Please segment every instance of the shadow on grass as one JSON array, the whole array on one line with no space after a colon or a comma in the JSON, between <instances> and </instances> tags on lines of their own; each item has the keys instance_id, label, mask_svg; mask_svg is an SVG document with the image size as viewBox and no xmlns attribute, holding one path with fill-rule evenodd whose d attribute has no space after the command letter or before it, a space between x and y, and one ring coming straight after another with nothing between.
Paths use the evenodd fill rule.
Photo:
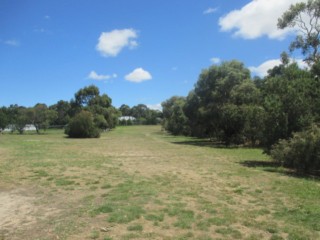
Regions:
<instances>
[{"instance_id":1,"label":"shadow on grass","mask_svg":"<svg viewBox=\"0 0 320 240\"><path fill-rule=\"evenodd\" d=\"M285 168L279 163L271 161L251 160L247 160L239 162L240 165L251 168L262 168L263 171L269 172L276 173L292 177L299 178L315 180L319 181L320 180L320 176L317 174L308 174L300 173L292 169L286 168Z\"/></svg>"},{"instance_id":2,"label":"shadow on grass","mask_svg":"<svg viewBox=\"0 0 320 240\"><path fill-rule=\"evenodd\" d=\"M201 147L221 148L231 149L238 148L240 147L236 145L232 145L226 146L224 143L207 140L192 140L190 141L174 141L171 143L179 145L185 145Z\"/></svg>"}]
</instances>

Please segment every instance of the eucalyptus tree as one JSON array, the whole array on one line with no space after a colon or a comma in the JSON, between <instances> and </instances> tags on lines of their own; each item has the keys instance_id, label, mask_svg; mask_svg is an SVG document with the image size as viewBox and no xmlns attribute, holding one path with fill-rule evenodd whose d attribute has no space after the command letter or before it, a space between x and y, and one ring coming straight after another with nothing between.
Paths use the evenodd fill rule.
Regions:
<instances>
[{"instance_id":1,"label":"eucalyptus tree","mask_svg":"<svg viewBox=\"0 0 320 240\"><path fill-rule=\"evenodd\" d=\"M290 45L290 51L292 52L297 49L301 49L302 53L305 57L305 60L310 66L319 61L320 59L319 47L320 43L320 0L309 0L306 2L302 2L291 5L287 11L283 13L282 17L278 19L278 23L277 25L279 29L294 28L298 30L296 38Z\"/></svg>"},{"instance_id":2,"label":"eucalyptus tree","mask_svg":"<svg viewBox=\"0 0 320 240\"><path fill-rule=\"evenodd\" d=\"M168 131L175 135L189 135L190 130L188 124L188 120L184 113L183 109L186 102L186 100L184 97L174 96L169 99L161 103L163 110L163 127Z\"/></svg>"}]
</instances>

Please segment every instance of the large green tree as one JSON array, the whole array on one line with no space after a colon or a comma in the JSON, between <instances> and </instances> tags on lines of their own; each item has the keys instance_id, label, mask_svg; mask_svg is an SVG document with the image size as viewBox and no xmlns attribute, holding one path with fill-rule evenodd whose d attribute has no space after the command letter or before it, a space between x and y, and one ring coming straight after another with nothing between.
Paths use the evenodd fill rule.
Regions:
<instances>
[{"instance_id":1,"label":"large green tree","mask_svg":"<svg viewBox=\"0 0 320 240\"><path fill-rule=\"evenodd\" d=\"M240 116L242 111L239 109L235 109L239 107L232 102L232 96L237 99L234 92L234 89L250 78L250 71L244 67L243 63L233 60L235 61L224 62L220 65L214 65L209 68L202 71L195 86L194 92L195 96L188 98L192 100L194 105L198 105L198 110L194 110L196 115L202 118L199 122L202 126L202 129L211 137L217 137L229 144L231 139L242 131L243 126L243 122L238 122L234 125L235 121L242 119L244 119ZM226 121L227 116L232 117L232 120ZM187 116L193 115L192 114L189 109ZM234 114L231 114L232 109L236 111Z\"/></svg>"},{"instance_id":2,"label":"large green tree","mask_svg":"<svg viewBox=\"0 0 320 240\"><path fill-rule=\"evenodd\" d=\"M98 87L94 86L95 85L91 85L81 89L75 93L75 98L70 102L71 108L69 112L72 117L84 110L89 112L93 115L94 121L101 129L112 128L116 127L118 117L120 114L112 105L112 101L110 97L106 94L100 95L100 91L99 91ZM101 117L103 116L105 118L105 122Z\"/></svg>"},{"instance_id":3,"label":"large green tree","mask_svg":"<svg viewBox=\"0 0 320 240\"><path fill-rule=\"evenodd\" d=\"M264 95L263 105L266 112L265 127L264 137L265 145L269 148L280 139L286 139L292 136L292 133L302 130L316 120L317 112L318 110L314 108L314 102L319 101L320 96L315 96L314 91L319 92L315 88L315 82L313 76L309 71L300 69L296 63L283 67L281 74L275 75L269 75L265 80L262 89L263 97Z\"/></svg>"}]
</instances>

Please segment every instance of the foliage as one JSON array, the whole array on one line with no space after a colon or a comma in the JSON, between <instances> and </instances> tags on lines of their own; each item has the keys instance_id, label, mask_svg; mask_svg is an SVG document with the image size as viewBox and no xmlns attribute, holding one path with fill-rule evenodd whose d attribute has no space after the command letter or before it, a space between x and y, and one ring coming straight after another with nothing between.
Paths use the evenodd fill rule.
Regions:
<instances>
[{"instance_id":1,"label":"foliage","mask_svg":"<svg viewBox=\"0 0 320 240\"><path fill-rule=\"evenodd\" d=\"M162 114L160 111L151 109L149 108L144 104L139 104L130 108L128 105L124 104L120 106L119 111L121 112L122 116L134 117L136 119L133 123L130 119L130 123L126 120L122 120L119 125L130 125L134 124L147 125L154 125L159 124L161 120Z\"/></svg>"},{"instance_id":2,"label":"foliage","mask_svg":"<svg viewBox=\"0 0 320 240\"><path fill-rule=\"evenodd\" d=\"M0 131L6 127L9 123L8 117L6 113L6 109L3 107L4 108L0 108Z\"/></svg>"},{"instance_id":3,"label":"foliage","mask_svg":"<svg viewBox=\"0 0 320 240\"><path fill-rule=\"evenodd\" d=\"M17 114L15 118L14 125L14 129L17 129L20 134L23 134L25 126L29 123L28 112L28 110L24 107L19 107L17 111Z\"/></svg>"},{"instance_id":4,"label":"foliage","mask_svg":"<svg viewBox=\"0 0 320 240\"><path fill-rule=\"evenodd\" d=\"M74 138L95 138L100 137L99 129L95 126L92 114L90 112L86 111L82 111L79 113L71 119L68 126L66 127L65 132L69 137Z\"/></svg>"},{"instance_id":5,"label":"foliage","mask_svg":"<svg viewBox=\"0 0 320 240\"><path fill-rule=\"evenodd\" d=\"M54 110L56 112L57 116L52 123L54 124L52 125L66 125L69 121L70 119L69 112L71 108L71 106L69 102L62 100L60 100L55 104L49 107L50 110Z\"/></svg>"},{"instance_id":6,"label":"foliage","mask_svg":"<svg viewBox=\"0 0 320 240\"><path fill-rule=\"evenodd\" d=\"M170 132L174 135L188 135L189 131L189 127L187 125L187 118L184 113L183 109L185 102L185 98L181 97L174 96L162 103L164 120L162 124L163 124L164 129L165 129Z\"/></svg>"},{"instance_id":7,"label":"foliage","mask_svg":"<svg viewBox=\"0 0 320 240\"><path fill-rule=\"evenodd\" d=\"M53 110L47 109L49 108L45 105L47 104L41 104L39 103L34 106L34 107L29 109L29 123L32 123L35 127L38 134L41 128L42 129L46 130L49 126L51 121L52 123L53 121L53 120L57 118L57 112Z\"/></svg>"},{"instance_id":8,"label":"foliage","mask_svg":"<svg viewBox=\"0 0 320 240\"><path fill-rule=\"evenodd\" d=\"M244 115L249 111L247 105L258 104L260 97L260 91L250 79L250 73L248 69L244 67L243 63L235 61L225 62L218 66L214 65L209 68L202 71L196 84L194 90L191 91L186 99L182 98L171 98L162 104L163 108L164 122L165 129L174 134L189 134L193 136L215 138L219 140L224 141L226 145L233 143L242 143L245 139L243 136L244 128L251 125L245 121L253 121ZM252 134L257 135L259 130L255 133L251 132L247 129L248 135L250 134L250 139L256 141L257 137ZM174 106L181 106L183 111Z\"/></svg>"},{"instance_id":9,"label":"foliage","mask_svg":"<svg viewBox=\"0 0 320 240\"><path fill-rule=\"evenodd\" d=\"M294 63L287 66L283 66L281 72L276 75L270 75L266 77L262 87L263 97L264 95L263 106L266 112L264 136L264 144L268 149L280 139L286 139L292 136L293 131L294 132L300 131L311 124L315 119L318 109L314 109L314 102L319 100L320 98L313 93L318 91L311 73L306 70L299 69L298 64Z\"/></svg>"},{"instance_id":10,"label":"foliage","mask_svg":"<svg viewBox=\"0 0 320 240\"><path fill-rule=\"evenodd\" d=\"M278 28L282 29L289 28L299 28L299 33L294 41L290 44L290 50L291 52L297 49L301 49L302 54L306 56L305 61L310 65L320 60L319 50L320 40L320 27L319 23L320 17L320 0L309 0L306 2L302 2L291 5L287 11L283 13L282 17L278 19Z\"/></svg>"},{"instance_id":11,"label":"foliage","mask_svg":"<svg viewBox=\"0 0 320 240\"><path fill-rule=\"evenodd\" d=\"M94 124L100 129L106 130L108 127L108 123L103 115L96 115L94 118Z\"/></svg>"},{"instance_id":12,"label":"foliage","mask_svg":"<svg viewBox=\"0 0 320 240\"><path fill-rule=\"evenodd\" d=\"M291 139L285 140L280 140L278 144L275 145L271 151L271 155L274 160L282 164L283 166L295 169L299 172L306 173L320 173L320 127L315 124L313 124L310 128L304 131L295 133Z\"/></svg>"}]
</instances>

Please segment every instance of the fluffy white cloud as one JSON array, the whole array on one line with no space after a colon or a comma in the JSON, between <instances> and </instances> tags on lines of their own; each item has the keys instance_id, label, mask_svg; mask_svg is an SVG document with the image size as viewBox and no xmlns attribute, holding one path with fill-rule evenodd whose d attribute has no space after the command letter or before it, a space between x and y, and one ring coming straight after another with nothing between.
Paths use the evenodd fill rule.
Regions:
<instances>
[{"instance_id":1,"label":"fluffy white cloud","mask_svg":"<svg viewBox=\"0 0 320 240\"><path fill-rule=\"evenodd\" d=\"M212 58L211 57L210 62L214 64L219 64L221 61L221 59L216 57Z\"/></svg>"},{"instance_id":2,"label":"fluffy white cloud","mask_svg":"<svg viewBox=\"0 0 320 240\"><path fill-rule=\"evenodd\" d=\"M125 79L132 82L139 83L147 80L151 80L152 78L151 74L147 71L142 68L137 68L130 73L125 76Z\"/></svg>"},{"instance_id":3,"label":"fluffy white cloud","mask_svg":"<svg viewBox=\"0 0 320 240\"><path fill-rule=\"evenodd\" d=\"M99 80L107 80L111 78L116 78L117 76L117 74L109 75L100 75L95 72L96 71L91 71L88 76L89 79L101 81Z\"/></svg>"},{"instance_id":4,"label":"fluffy white cloud","mask_svg":"<svg viewBox=\"0 0 320 240\"><path fill-rule=\"evenodd\" d=\"M264 62L258 66L257 67L251 66L253 67L249 67L250 71L255 75L262 77L266 76L268 74L268 70L269 70L276 66L281 64L281 60L279 59L272 59ZM308 68L308 65L301 59L290 59L291 62L296 62L300 68L305 69L303 68Z\"/></svg>"},{"instance_id":5,"label":"fluffy white cloud","mask_svg":"<svg viewBox=\"0 0 320 240\"><path fill-rule=\"evenodd\" d=\"M211 14L217 11L217 8L209 8L204 11L203 12L204 15Z\"/></svg>"},{"instance_id":6,"label":"fluffy white cloud","mask_svg":"<svg viewBox=\"0 0 320 240\"><path fill-rule=\"evenodd\" d=\"M127 29L117 30L118 29L108 32L102 32L98 40L98 44L96 46L96 50L100 52L103 56L108 57L110 56L113 57L117 56L121 50L125 47L129 47L130 49L135 47L139 45L138 44L136 40L135 40L138 36L136 31L133 29Z\"/></svg>"},{"instance_id":7,"label":"fluffy white cloud","mask_svg":"<svg viewBox=\"0 0 320 240\"><path fill-rule=\"evenodd\" d=\"M156 104L148 104L147 106L149 109L162 111L162 107L160 103Z\"/></svg>"},{"instance_id":8,"label":"fluffy white cloud","mask_svg":"<svg viewBox=\"0 0 320 240\"><path fill-rule=\"evenodd\" d=\"M287 10L290 6L292 4L303 1L308 1L306 0L253 0L247 4L239 10L235 10L230 12L224 16L219 19L219 24L222 31L234 31L234 36L241 37L247 39L254 39L265 35L272 39L283 39L291 30L278 30L277 25L278 18L282 16L283 12Z\"/></svg>"}]
</instances>

